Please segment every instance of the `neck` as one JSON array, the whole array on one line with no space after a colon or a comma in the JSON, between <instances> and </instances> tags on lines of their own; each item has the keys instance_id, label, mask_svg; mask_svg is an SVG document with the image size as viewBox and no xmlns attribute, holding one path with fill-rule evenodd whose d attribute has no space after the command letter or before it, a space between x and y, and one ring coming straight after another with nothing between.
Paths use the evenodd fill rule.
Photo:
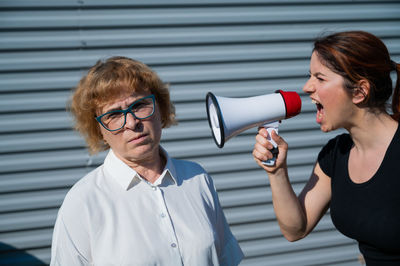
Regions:
<instances>
[{"instance_id":1,"label":"neck","mask_svg":"<svg viewBox=\"0 0 400 266\"><path fill-rule=\"evenodd\" d=\"M375 114L370 112L366 112L359 116L357 120L362 122L355 123L348 127L347 130L350 134L354 143L356 149L364 151L372 151L377 149L381 149L389 145L396 131L398 126L398 122L392 119L388 114L384 113Z\"/></svg>"},{"instance_id":2,"label":"neck","mask_svg":"<svg viewBox=\"0 0 400 266\"><path fill-rule=\"evenodd\" d=\"M162 173L166 164L166 159L159 149L158 149L156 153L152 156L148 158L142 158L144 159L134 161L126 159L127 158L122 158L117 154L115 155L119 158L130 167L136 171L140 176L146 180L151 183L154 183L159 177Z\"/></svg>"}]
</instances>

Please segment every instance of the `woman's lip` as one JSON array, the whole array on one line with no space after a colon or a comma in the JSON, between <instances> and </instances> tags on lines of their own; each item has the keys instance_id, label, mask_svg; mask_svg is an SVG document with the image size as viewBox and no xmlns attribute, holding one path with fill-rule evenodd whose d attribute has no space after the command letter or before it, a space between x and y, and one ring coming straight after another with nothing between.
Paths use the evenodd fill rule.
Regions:
<instances>
[{"instance_id":1,"label":"woman's lip","mask_svg":"<svg viewBox=\"0 0 400 266\"><path fill-rule=\"evenodd\" d=\"M318 101L313 98L311 98L311 102L316 105L317 110L316 117L316 122L319 124L323 123L322 122L323 117L324 113L322 104Z\"/></svg>"},{"instance_id":2,"label":"woman's lip","mask_svg":"<svg viewBox=\"0 0 400 266\"><path fill-rule=\"evenodd\" d=\"M318 110L319 110L323 109L323 105L318 101L313 98L311 98L311 102L316 105L317 109Z\"/></svg>"},{"instance_id":3,"label":"woman's lip","mask_svg":"<svg viewBox=\"0 0 400 266\"><path fill-rule=\"evenodd\" d=\"M314 104L320 104L319 101L315 100L317 99L311 98L311 102Z\"/></svg>"},{"instance_id":4,"label":"woman's lip","mask_svg":"<svg viewBox=\"0 0 400 266\"><path fill-rule=\"evenodd\" d=\"M144 139L147 135L141 135L139 136L138 136L129 140L128 142L132 143L133 142L139 142Z\"/></svg>"},{"instance_id":5,"label":"woman's lip","mask_svg":"<svg viewBox=\"0 0 400 266\"><path fill-rule=\"evenodd\" d=\"M321 124L323 117L322 111L319 109L317 111L316 118L316 122L319 124Z\"/></svg>"}]
</instances>

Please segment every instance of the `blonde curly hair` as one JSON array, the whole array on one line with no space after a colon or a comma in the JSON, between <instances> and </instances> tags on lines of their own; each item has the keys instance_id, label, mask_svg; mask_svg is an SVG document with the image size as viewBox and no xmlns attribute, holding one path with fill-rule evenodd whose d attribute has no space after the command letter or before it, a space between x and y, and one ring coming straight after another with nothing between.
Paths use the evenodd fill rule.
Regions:
<instances>
[{"instance_id":1,"label":"blonde curly hair","mask_svg":"<svg viewBox=\"0 0 400 266\"><path fill-rule=\"evenodd\" d=\"M95 117L99 115L103 107L107 104L118 99L123 93L127 93L149 92L155 95L156 102L160 109L161 117L162 127L165 128L177 123L175 116L175 109L173 104L170 99L168 85L162 82L158 75L143 63L126 57L119 56L109 58L105 60L99 60L88 72L80 81L74 91L70 105L70 110L74 117L75 121L75 129L80 132L87 142L90 153L94 154L109 148L108 144L104 142L100 129L100 124L96 121Z\"/></svg>"}]
</instances>

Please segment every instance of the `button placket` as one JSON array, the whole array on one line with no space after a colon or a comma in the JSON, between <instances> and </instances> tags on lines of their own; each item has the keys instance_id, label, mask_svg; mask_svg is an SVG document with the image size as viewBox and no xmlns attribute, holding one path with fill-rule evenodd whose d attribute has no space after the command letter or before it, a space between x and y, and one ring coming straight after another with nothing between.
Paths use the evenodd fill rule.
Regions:
<instances>
[{"instance_id":1,"label":"button placket","mask_svg":"<svg viewBox=\"0 0 400 266\"><path fill-rule=\"evenodd\" d=\"M178 247L178 242L175 231L172 224L171 218L168 213L167 208L164 197L163 192L160 188L157 188L157 194L160 210L159 208L160 212L159 214L161 225L162 223L162 228L164 228L166 233L168 236L170 242L170 246L175 254L176 254L177 258L181 259L181 256L180 251Z\"/></svg>"}]
</instances>

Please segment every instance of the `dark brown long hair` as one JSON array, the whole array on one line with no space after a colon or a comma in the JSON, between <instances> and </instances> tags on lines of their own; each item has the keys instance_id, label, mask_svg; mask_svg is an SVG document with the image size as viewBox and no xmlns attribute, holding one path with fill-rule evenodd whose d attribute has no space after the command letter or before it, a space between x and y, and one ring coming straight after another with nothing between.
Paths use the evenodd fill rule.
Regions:
<instances>
[{"instance_id":1,"label":"dark brown long hair","mask_svg":"<svg viewBox=\"0 0 400 266\"><path fill-rule=\"evenodd\" d=\"M364 79L368 81L370 85L370 91L366 98L364 105L372 109L382 111L386 111L386 103L392 94L393 88L390 72L394 70L397 72L397 81L394 90L392 100L392 105L393 117L398 121L400 117L400 83L399 79L400 73L400 66L391 60L388 50L384 43L377 37L370 33L362 31L348 31L346 32L341 32L318 38L314 43L314 50L324 65L344 78L344 87L350 91L352 91L357 88L357 84L360 80Z\"/></svg>"}]
</instances>

